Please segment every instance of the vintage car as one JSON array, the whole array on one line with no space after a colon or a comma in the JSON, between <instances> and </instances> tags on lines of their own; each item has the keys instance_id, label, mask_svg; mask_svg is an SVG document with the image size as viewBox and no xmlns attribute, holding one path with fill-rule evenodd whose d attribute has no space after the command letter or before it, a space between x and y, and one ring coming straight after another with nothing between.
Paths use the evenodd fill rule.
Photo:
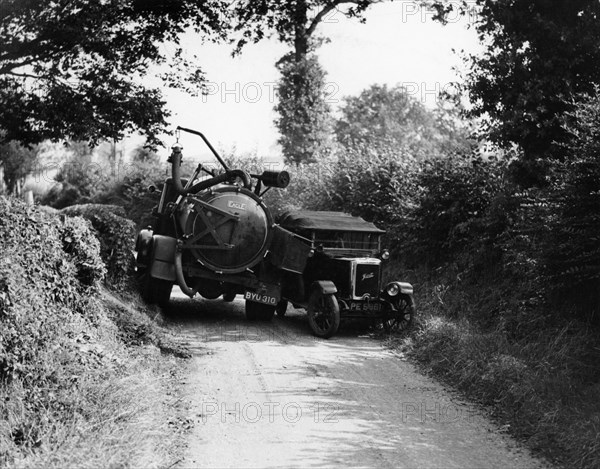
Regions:
<instances>
[{"instance_id":1,"label":"vintage car","mask_svg":"<svg viewBox=\"0 0 600 469\"><path fill-rule=\"evenodd\" d=\"M312 254L301 274L288 271L284 275L282 298L277 307L277 315L285 315L288 303L307 310L309 324L314 334L327 339L337 332L341 319L367 319L389 331L404 330L411 325L414 313L413 287L410 283L394 281L382 285L382 265L389 257L389 252L381 247L381 238L385 232L362 218L339 212L319 211L291 211L282 214L278 219L279 225L304 241L311 249Z\"/></svg>"},{"instance_id":2,"label":"vintage car","mask_svg":"<svg viewBox=\"0 0 600 469\"><path fill-rule=\"evenodd\" d=\"M289 173L266 171L261 174L250 174L243 169L230 169L203 134L197 131L181 127L177 130L200 136L222 166L218 171L199 164L189 179L181 179L182 146L177 143L173 146L171 155L172 177L167 179L162 187L160 201L153 211L154 223L138 234L136 245L138 270L142 295L147 302L165 306L169 301L173 285L178 285L182 292L192 298L197 294L208 299L222 298L231 302L239 293L246 299L246 317L251 320L270 320L281 297L281 287L284 274L298 274L303 271L311 249L305 243L283 228L275 224L271 213L261 197L271 188L285 188L289 182Z\"/></svg>"}]
</instances>

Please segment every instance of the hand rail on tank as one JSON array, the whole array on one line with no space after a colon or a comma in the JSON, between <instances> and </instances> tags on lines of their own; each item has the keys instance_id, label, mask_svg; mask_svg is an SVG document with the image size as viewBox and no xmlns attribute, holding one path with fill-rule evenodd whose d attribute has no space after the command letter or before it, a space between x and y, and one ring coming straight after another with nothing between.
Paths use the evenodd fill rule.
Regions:
<instances>
[{"instance_id":1,"label":"hand rail on tank","mask_svg":"<svg viewBox=\"0 0 600 469\"><path fill-rule=\"evenodd\" d=\"M199 136L200 136L226 171L230 169L225 162L217 152L212 145L204 135L204 134L198 131L178 126L176 130L182 131Z\"/></svg>"}]
</instances>

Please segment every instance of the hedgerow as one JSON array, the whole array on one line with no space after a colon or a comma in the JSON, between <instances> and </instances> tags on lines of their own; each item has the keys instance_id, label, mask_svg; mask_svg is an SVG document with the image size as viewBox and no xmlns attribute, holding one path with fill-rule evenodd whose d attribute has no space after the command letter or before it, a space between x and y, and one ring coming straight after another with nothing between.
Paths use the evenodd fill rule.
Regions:
<instances>
[{"instance_id":1,"label":"hedgerow","mask_svg":"<svg viewBox=\"0 0 600 469\"><path fill-rule=\"evenodd\" d=\"M82 217L89 220L100 242L100 254L107 270L107 282L114 287L123 287L128 283L134 268L133 251L136 233L136 226L132 221L125 218L125 212L123 208L118 206L94 204L87 204L83 205L76 205L64 208L61 213L68 216Z\"/></svg>"},{"instance_id":2,"label":"hedgerow","mask_svg":"<svg viewBox=\"0 0 600 469\"><path fill-rule=\"evenodd\" d=\"M148 319L113 306L102 284L106 271L100 256L100 244L90 222L80 217L69 217L26 205L19 200L0 197L0 467L62 467L115 465L120 467L140 460L142 465L161 464L160 454L155 461L146 457L160 448L160 407L162 383L151 370L160 365L158 348L136 350L135 345L158 343L162 339Z\"/></svg>"}]
</instances>

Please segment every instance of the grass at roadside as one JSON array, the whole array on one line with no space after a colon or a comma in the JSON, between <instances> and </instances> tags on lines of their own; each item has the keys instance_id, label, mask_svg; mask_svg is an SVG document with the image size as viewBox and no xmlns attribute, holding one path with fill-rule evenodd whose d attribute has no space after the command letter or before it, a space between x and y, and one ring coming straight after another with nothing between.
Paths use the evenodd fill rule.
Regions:
<instances>
[{"instance_id":1,"label":"grass at roadside","mask_svg":"<svg viewBox=\"0 0 600 469\"><path fill-rule=\"evenodd\" d=\"M409 337L392 339L392 346L402 350L435 375L491 409L495 417L506 426L512 434L523 440L536 451L565 467L582 468L600 467L600 340L597 332L580 323L558 319L552 323L536 321L535 308L529 311L528 327L513 334L507 333L508 328L494 307L494 299L482 296L482 290L469 290L458 283L438 281L417 282L419 320Z\"/></svg>"}]
</instances>

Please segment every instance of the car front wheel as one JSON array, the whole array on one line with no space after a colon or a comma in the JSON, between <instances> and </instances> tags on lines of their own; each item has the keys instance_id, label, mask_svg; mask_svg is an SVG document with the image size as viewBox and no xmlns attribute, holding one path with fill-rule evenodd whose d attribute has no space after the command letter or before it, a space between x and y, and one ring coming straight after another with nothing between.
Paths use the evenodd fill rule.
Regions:
<instances>
[{"instance_id":1,"label":"car front wheel","mask_svg":"<svg viewBox=\"0 0 600 469\"><path fill-rule=\"evenodd\" d=\"M340 324L340 312L338 303L336 297L332 294L324 294L316 289L311 295L309 299L308 310L308 319L310 327L315 335L322 338L329 338L337 332Z\"/></svg>"},{"instance_id":2,"label":"car front wheel","mask_svg":"<svg viewBox=\"0 0 600 469\"><path fill-rule=\"evenodd\" d=\"M394 316L383 320L383 327L386 332L401 332L409 329L412 324L415 310L414 301L411 295L400 295L397 300L396 305L397 312L394 312Z\"/></svg>"}]
</instances>

